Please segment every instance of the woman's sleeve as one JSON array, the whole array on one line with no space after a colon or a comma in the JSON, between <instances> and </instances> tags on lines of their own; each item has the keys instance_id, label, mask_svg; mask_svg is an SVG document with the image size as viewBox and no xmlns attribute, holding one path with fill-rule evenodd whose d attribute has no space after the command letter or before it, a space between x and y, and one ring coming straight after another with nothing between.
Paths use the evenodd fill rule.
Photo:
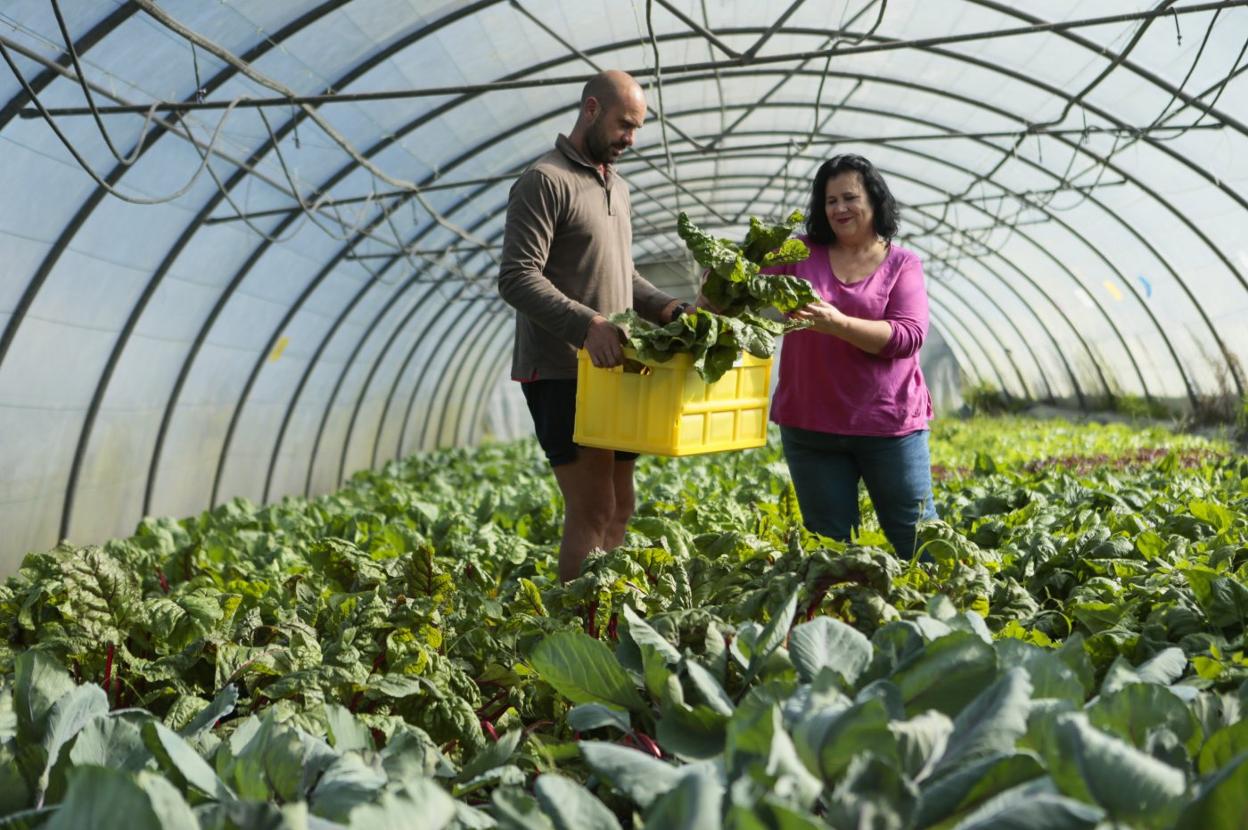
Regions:
<instances>
[{"instance_id":1,"label":"woman's sleeve","mask_svg":"<svg viewBox=\"0 0 1248 830\"><path fill-rule=\"evenodd\" d=\"M929 310L922 264L916 255L907 257L893 286L883 317L892 325L891 337L877 356L885 358L907 358L917 354L925 339L928 327Z\"/></svg>"}]
</instances>

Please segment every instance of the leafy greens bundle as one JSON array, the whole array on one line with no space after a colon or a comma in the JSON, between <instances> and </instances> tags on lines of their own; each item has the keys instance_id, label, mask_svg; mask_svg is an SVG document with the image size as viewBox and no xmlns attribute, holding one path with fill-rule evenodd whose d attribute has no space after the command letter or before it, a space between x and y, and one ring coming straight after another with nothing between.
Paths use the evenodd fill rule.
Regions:
<instances>
[{"instance_id":1,"label":"leafy greens bundle","mask_svg":"<svg viewBox=\"0 0 1248 830\"><path fill-rule=\"evenodd\" d=\"M629 345L634 348L642 361L664 363L680 352L694 355L693 367L707 383L714 383L733 366L743 350L756 357L767 358L775 353L775 338L790 330L806 327L804 323L796 321L776 321L747 312L736 318L717 315L704 309L699 309L660 327L646 321L631 310L612 316L612 321L624 331Z\"/></svg>"},{"instance_id":2,"label":"leafy greens bundle","mask_svg":"<svg viewBox=\"0 0 1248 830\"><path fill-rule=\"evenodd\" d=\"M683 211L678 218L678 232L699 264L708 269L701 293L719 314L701 309L660 327L643 320L633 310L611 317L624 331L628 345L635 349L641 359L664 363L677 353L694 354L694 367L706 383L714 383L732 366L743 350L760 359L774 355L776 336L809 325L801 321L768 319L757 313L769 307L787 313L817 301L809 282L790 276L761 274L762 268L805 261L810 252L801 240L788 238L805 216L796 210L782 224L769 225L752 216L749 230L742 244L714 237L699 229Z\"/></svg>"},{"instance_id":3,"label":"leafy greens bundle","mask_svg":"<svg viewBox=\"0 0 1248 830\"><path fill-rule=\"evenodd\" d=\"M805 218L801 211L794 211L783 224L767 225L752 216L750 220L750 229L740 246L726 239L713 237L700 229L683 212L678 219L678 232L699 264L709 270L701 291L707 300L725 316L735 317L746 311L758 311L769 305L782 312L791 312L817 300L808 282L787 275L760 275L761 268L800 262L808 258L810 251L801 240L787 238Z\"/></svg>"}]
</instances>

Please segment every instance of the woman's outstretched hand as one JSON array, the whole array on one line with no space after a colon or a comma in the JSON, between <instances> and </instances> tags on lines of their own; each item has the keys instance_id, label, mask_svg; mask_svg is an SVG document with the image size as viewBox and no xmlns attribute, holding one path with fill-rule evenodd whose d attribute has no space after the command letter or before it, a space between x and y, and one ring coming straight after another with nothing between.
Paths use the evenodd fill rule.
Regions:
<instances>
[{"instance_id":1,"label":"woman's outstretched hand","mask_svg":"<svg viewBox=\"0 0 1248 830\"><path fill-rule=\"evenodd\" d=\"M845 315L837 307L821 299L815 302L795 311L790 315L793 319L811 322L813 330L826 334L834 335L838 334L842 328Z\"/></svg>"},{"instance_id":2,"label":"woman's outstretched hand","mask_svg":"<svg viewBox=\"0 0 1248 830\"><path fill-rule=\"evenodd\" d=\"M705 284L710 273L709 269L704 269L700 279L698 292L695 299L695 308L702 309L706 309L720 315L723 311L713 304L705 297L704 290Z\"/></svg>"}]
</instances>

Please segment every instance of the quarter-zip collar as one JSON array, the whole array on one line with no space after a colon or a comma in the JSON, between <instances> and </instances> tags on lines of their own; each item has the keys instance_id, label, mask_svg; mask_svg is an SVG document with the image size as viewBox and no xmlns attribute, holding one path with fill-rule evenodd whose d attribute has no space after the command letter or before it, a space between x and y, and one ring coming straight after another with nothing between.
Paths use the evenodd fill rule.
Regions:
<instances>
[{"instance_id":1,"label":"quarter-zip collar","mask_svg":"<svg viewBox=\"0 0 1248 830\"><path fill-rule=\"evenodd\" d=\"M615 177L615 169L613 164L605 165L605 177L599 166L580 153L565 134L559 134L556 141L556 148L573 163L586 168L593 172L600 182L609 189L611 180Z\"/></svg>"}]
</instances>

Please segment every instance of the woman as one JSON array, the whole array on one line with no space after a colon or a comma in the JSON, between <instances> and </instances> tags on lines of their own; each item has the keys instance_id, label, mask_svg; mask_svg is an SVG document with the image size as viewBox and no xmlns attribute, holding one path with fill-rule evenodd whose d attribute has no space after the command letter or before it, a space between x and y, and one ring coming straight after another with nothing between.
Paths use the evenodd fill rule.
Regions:
<instances>
[{"instance_id":1,"label":"woman","mask_svg":"<svg viewBox=\"0 0 1248 830\"><path fill-rule=\"evenodd\" d=\"M932 416L931 400L917 357L928 328L928 306L921 263L914 253L890 242L897 230L898 206L880 174L868 160L858 155L837 155L820 166L813 184L805 238L812 255L804 262L770 270L807 279L821 300L792 314L813 327L784 336L779 379L770 417L780 426L783 448L806 526L814 532L845 541L859 525L858 481L864 481L883 530L899 557L913 557L917 521L936 517L932 497L927 425Z\"/></svg>"}]
</instances>

